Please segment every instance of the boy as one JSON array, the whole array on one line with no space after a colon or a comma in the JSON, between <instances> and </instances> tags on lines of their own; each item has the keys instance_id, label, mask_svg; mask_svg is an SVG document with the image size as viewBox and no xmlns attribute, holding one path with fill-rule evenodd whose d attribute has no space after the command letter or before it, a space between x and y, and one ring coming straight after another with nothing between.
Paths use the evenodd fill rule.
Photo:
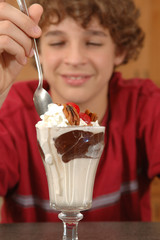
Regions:
<instances>
[{"instance_id":1,"label":"boy","mask_svg":"<svg viewBox=\"0 0 160 240\"><path fill-rule=\"evenodd\" d=\"M33 57L31 38L39 38L38 43L40 58L45 79L44 87L49 91L54 102L60 103L71 102L77 103L82 111L87 108L98 114L100 124L106 126L105 145L97 173L93 197L93 207L84 213L84 220L91 221L120 221L137 220L150 221L151 217L149 190L150 183L153 177L160 175L160 161L159 157L160 151L159 141L160 123L160 90L149 80L133 79L129 81L123 80L121 74L115 72L116 66L126 63L132 58L136 58L143 44L144 35L137 22L139 14L132 0L54 0L41 0L33 1L41 4L44 10L38 5L32 5L29 10L30 18L11 6L0 0L0 17L1 21L0 30L1 75L0 82L1 106L0 115L0 195L5 197L4 205L2 209L2 222L57 221L57 213L50 209L49 203L47 183L44 169L36 143L35 125L39 119L34 106L32 98L38 81L18 83L11 86L20 69L26 62L27 57ZM43 33L37 26L38 21Z\"/></svg>"}]
</instances>

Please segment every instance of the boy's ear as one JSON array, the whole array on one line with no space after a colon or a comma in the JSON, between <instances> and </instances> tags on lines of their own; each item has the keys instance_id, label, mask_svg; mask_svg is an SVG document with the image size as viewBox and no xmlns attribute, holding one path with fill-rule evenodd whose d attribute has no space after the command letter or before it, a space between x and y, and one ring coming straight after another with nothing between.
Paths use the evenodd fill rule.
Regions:
<instances>
[{"instance_id":1,"label":"boy's ear","mask_svg":"<svg viewBox=\"0 0 160 240\"><path fill-rule=\"evenodd\" d=\"M116 53L115 60L114 64L115 62L115 66L118 66L122 64L126 56L126 53L125 52L122 52L117 54Z\"/></svg>"}]
</instances>

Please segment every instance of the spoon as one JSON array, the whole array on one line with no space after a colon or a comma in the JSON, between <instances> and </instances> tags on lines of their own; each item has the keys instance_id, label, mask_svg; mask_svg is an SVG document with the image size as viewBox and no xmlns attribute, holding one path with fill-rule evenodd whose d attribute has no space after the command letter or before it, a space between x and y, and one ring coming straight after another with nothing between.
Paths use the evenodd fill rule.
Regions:
<instances>
[{"instance_id":1,"label":"spoon","mask_svg":"<svg viewBox=\"0 0 160 240\"><path fill-rule=\"evenodd\" d=\"M40 63L38 51L36 41L37 40L33 39L33 48L35 60L38 72L38 76L39 80L38 86L34 94L33 98L34 104L38 114L40 116L45 113L48 109L48 104L52 103L52 100L49 94L43 87L43 77L41 65ZM27 7L25 0L17 0L17 2L21 11L27 15L29 16L28 10Z\"/></svg>"}]
</instances>

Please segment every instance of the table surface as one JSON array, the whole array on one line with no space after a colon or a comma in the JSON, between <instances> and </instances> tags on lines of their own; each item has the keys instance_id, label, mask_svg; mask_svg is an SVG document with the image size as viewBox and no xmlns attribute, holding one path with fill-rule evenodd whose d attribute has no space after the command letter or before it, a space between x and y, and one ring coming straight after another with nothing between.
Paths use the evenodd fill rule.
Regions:
<instances>
[{"instance_id":1,"label":"table surface","mask_svg":"<svg viewBox=\"0 0 160 240\"><path fill-rule=\"evenodd\" d=\"M78 230L79 236L79 240L160 240L160 223L136 222L80 222ZM15 223L13 224L0 224L0 240L58 240L62 239L63 225L62 223Z\"/></svg>"}]
</instances>

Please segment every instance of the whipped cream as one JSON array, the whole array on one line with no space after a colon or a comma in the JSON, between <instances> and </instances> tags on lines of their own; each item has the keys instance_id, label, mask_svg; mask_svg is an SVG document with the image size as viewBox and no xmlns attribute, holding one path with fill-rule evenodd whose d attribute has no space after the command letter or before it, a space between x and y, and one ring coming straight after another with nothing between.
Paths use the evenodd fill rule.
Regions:
<instances>
[{"instance_id":1,"label":"whipped cream","mask_svg":"<svg viewBox=\"0 0 160 240\"><path fill-rule=\"evenodd\" d=\"M63 111L64 107L63 105L59 105L52 103L48 105L48 111L43 115L41 115L41 121L38 122L36 126L41 127L51 127L55 126L64 127L68 127L70 125L69 122L66 117ZM79 126L87 126L87 123L80 118L80 122ZM98 120L96 121L91 123L92 126L99 126Z\"/></svg>"},{"instance_id":2,"label":"whipped cream","mask_svg":"<svg viewBox=\"0 0 160 240\"><path fill-rule=\"evenodd\" d=\"M42 121L38 123L41 124L45 126L46 124L46 127L59 126L60 126L64 127L69 125L69 123L65 116L63 112L63 107L64 109L63 105L60 105L60 106L56 104L52 103L48 105L48 111L43 115L41 115L41 119Z\"/></svg>"}]
</instances>

